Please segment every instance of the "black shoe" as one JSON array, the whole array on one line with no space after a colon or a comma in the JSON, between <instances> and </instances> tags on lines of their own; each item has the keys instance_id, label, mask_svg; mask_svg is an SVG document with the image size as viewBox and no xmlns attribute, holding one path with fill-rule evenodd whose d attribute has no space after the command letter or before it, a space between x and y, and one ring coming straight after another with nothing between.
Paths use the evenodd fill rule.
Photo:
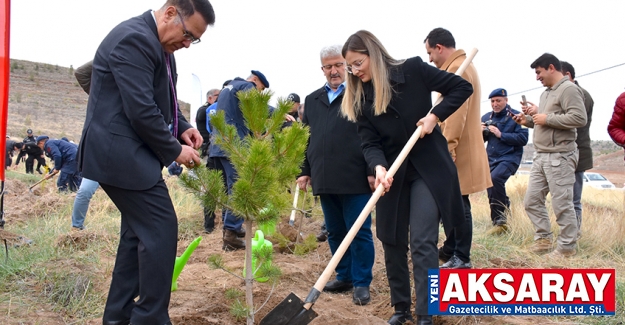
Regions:
<instances>
[{"instance_id":1,"label":"black shoe","mask_svg":"<svg viewBox=\"0 0 625 325\"><path fill-rule=\"evenodd\" d=\"M354 288L353 297L353 303L357 305L363 306L369 303L371 299L370 296L370 291L368 286L366 287L356 287Z\"/></svg>"},{"instance_id":2,"label":"black shoe","mask_svg":"<svg viewBox=\"0 0 625 325\"><path fill-rule=\"evenodd\" d=\"M416 324L419 325L433 325L432 316L430 315L417 315L417 320Z\"/></svg>"},{"instance_id":3,"label":"black shoe","mask_svg":"<svg viewBox=\"0 0 625 325\"><path fill-rule=\"evenodd\" d=\"M454 256L450 258L447 262L440 266L440 268L447 269L468 269L472 268L472 265L470 261L468 262L463 262L461 259L454 255Z\"/></svg>"},{"instance_id":4,"label":"black shoe","mask_svg":"<svg viewBox=\"0 0 625 325\"><path fill-rule=\"evenodd\" d=\"M440 247L438 250L438 257L442 262L446 262L450 260L450 259L453 255L452 254L448 254L444 252L443 247Z\"/></svg>"},{"instance_id":5,"label":"black shoe","mask_svg":"<svg viewBox=\"0 0 625 325\"><path fill-rule=\"evenodd\" d=\"M237 237L241 238L245 237L246 232L244 228L242 226L240 229L235 231Z\"/></svg>"},{"instance_id":6,"label":"black shoe","mask_svg":"<svg viewBox=\"0 0 625 325\"><path fill-rule=\"evenodd\" d=\"M42 174L42 171L39 169L35 170L40 174Z\"/></svg>"},{"instance_id":7,"label":"black shoe","mask_svg":"<svg viewBox=\"0 0 625 325\"><path fill-rule=\"evenodd\" d=\"M340 293L348 291L353 288L353 284L349 282L345 282L335 279L330 281L325 285L323 291L326 292Z\"/></svg>"},{"instance_id":8,"label":"black shoe","mask_svg":"<svg viewBox=\"0 0 625 325\"><path fill-rule=\"evenodd\" d=\"M205 228L204 231L205 234L209 234L213 232L214 230L214 228Z\"/></svg>"},{"instance_id":9,"label":"black shoe","mask_svg":"<svg viewBox=\"0 0 625 325\"><path fill-rule=\"evenodd\" d=\"M128 325L130 324L130 320L113 321L109 321L103 320L103 325Z\"/></svg>"},{"instance_id":10,"label":"black shoe","mask_svg":"<svg viewBox=\"0 0 625 325\"><path fill-rule=\"evenodd\" d=\"M401 325L413 320L413 318L410 311L395 311L395 312L392 317L391 317L387 323L393 325Z\"/></svg>"},{"instance_id":11,"label":"black shoe","mask_svg":"<svg viewBox=\"0 0 625 325\"><path fill-rule=\"evenodd\" d=\"M324 242L326 241L328 237L328 233L327 230L323 229L317 234L316 238L318 242Z\"/></svg>"}]
</instances>

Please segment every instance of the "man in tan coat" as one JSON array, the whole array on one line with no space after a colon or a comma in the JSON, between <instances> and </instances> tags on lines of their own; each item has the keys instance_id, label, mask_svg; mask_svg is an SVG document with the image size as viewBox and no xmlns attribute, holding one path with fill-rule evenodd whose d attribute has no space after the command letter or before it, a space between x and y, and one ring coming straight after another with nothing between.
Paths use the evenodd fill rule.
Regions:
<instances>
[{"instance_id":1,"label":"man in tan coat","mask_svg":"<svg viewBox=\"0 0 625 325\"><path fill-rule=\"evenodd\" d=\"M445 262L440 268L471 268L470 257L470 251L472 239L472 218L469 194L480 192L492 186L487 155L485 149L482 135L480 105L480 96L481 92L478 74L472 62L461 76L472 84L474 91L467 101L451 116L441 124L442 131L447 140L449 151L457 166L465 213L465 223L461 226L455 228L439 251L439 259ZM437 28L430 32L424 42L430 60L440 69L454 74L467 57L464 51L455 49L455 41L452 35L447 29Z\"/></svg>"}]
</instances>

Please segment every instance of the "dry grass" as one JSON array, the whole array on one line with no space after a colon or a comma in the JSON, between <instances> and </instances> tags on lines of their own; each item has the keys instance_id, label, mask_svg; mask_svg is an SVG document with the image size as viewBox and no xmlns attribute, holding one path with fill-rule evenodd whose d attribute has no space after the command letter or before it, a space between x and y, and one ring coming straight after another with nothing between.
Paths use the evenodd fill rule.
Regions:
<instances>
[{"instance_id":1,"label":"dry grass","mask_svg":"<svg viewBox=\"0 0 625 325\"><path fill-rule=\"evenodd\" d=\"M37 199L55 204L31 205L48 209L46 213L34 212L15 225L9 224L9 230L34 240L35 244L28 250L21 251L13 250L10 262L0 268L0 283L4 283L0 292L0 323L13 324L17 322L58 324L63 323L83 324L100 316L110 279L119 231L119 212L100 188L94 196L85 222L86 230L77 235L68 234L71 226L70 217L72 197L60 195L52 191ZM508 182L508 191L511 201L510 233L498 236L487 236L486 231L491 228L488 200L485 192L471 196L474 220L474 233L472 260L476 268L615 268L617 276L617 316L608 318L588 317L441 317L442 324L584 324L607 325L625 321L622 305L625 300L625 239L622 235L625 229L625 223L623 203L625 192L585 189L583 197L584 211L584 234L579 243L579 253L569 260L547 260L528 251L533 238L533 228L523 208L522 203L526 188L527 176L515 176ZM178 215L180 245L195 238L202 227L202 210L195 198L181 187L176 177L166 179ZM289 263L280 266L287 272L281 283L287 286L293 281L302 281L302 274L320 273L327 261L314 264L310 270L297 270L296 275L290 275ZM375 277L373 285L378 295L388 297L388 290L381 259L374 268ZM48 311L44 322L32 317L32 305ZM385 312L390 311L385 298L373 313L387 319ZM326 252L320 248L306 256L293 258L310 260L321 253L327 260ZM317 223L322 214L317 203L311 222ZM382 256L379 242L375 241L379 260ZM554 235L558 232L557 225L553 222ZM77 315L76 310L84 310ZM20 188L16 183L13 188Z\"/></svg>"}]
</instances>

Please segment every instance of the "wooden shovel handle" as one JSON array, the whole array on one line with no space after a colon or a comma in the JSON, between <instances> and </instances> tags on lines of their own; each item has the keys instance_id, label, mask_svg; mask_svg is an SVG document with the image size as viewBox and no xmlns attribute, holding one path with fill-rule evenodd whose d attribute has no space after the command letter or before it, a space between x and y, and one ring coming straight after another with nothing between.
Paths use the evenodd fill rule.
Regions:
<instances>
[{"instance_id":1,"label":"wooden shovel handle","mask_svg":"<svg viewBox=\"0 0 625 325\"><path fill-rule=\"evenodd\" d=\"M292 226L294 223L296 213L298 200L299 192L299 187L297 183L295 185L295 191L293 203L293 208L291 212L289 224L290 223Z\"/></svg>"},{"instance_id":2,"label":"wooden shovel handle","mask_svg":"<svg viewBox=\"0 0 625 325\"><path fill-rule=\"evenodd\" d=\"M336 251L333 255L330 261L321 275L313 287L320 292L322 292L339 262L344 255L346 251L375 205L384 192L384 186L380 183L349 231ZM393 177L421 135L423 127L419 126L413 134L387 172L386 177L388 178ZM467 54L467 57L455 74L461 76L473 59L477 52L476 47ZM304 309L310 309L314 302L309 302L304 305ZM443 100L441 95L430 111Z\"/></svg>"}]
</instances>

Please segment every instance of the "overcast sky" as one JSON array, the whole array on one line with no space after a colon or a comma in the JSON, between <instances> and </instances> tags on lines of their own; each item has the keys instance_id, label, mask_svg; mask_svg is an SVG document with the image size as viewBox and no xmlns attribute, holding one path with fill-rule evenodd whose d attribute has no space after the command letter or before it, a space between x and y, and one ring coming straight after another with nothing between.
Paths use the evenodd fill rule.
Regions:
<instances>
[{"instance_id":1,"label":"overcast sky","mask_svg":"<svg viewBox=\"0 0 625 325\"><path fill-rule=\"evenodd\" d=\"M481 82L482 114L491 110L487 97L494 88L504 87L510 94L521 92L531 101L538 103L542 88L529 66L542 53L549 52L574 65L577 76L625 63L625 43L622 36L625 29L625 0L569 1L448 1L435 3L411 0L403 1L340 0L287 1L213 0L217 23L202 36L201 43L176 52L179 78L178 86L179 98L197 107L205 101L204 95L210 88L220 88L223 81L237 77L246 78L252 69L261 71L267 76L276 99L295 91L302 98L322 86L325 80L320 67L319 50L326 45L343 44L350 35L361 29L369 30L377 36L396 59L420 56L427 60L423 40L432 28L443 27L452 31L459 49L477 48L479 52L474 60ZM117 0L97 1L75 0L13 0L11 6L11 58L76 67L92 59L100 42L116 24L148 10L161 8L165 0ZM625 64L618 67L579 78L580 85L590 92L595 102L591 133L592 140L608 140L607 127L616 99L625 89ZM509 97L512 108L518 109L521 94ZM194 85L194 74L199 78L201 87Z\"/></svg>"}]
</instances>

